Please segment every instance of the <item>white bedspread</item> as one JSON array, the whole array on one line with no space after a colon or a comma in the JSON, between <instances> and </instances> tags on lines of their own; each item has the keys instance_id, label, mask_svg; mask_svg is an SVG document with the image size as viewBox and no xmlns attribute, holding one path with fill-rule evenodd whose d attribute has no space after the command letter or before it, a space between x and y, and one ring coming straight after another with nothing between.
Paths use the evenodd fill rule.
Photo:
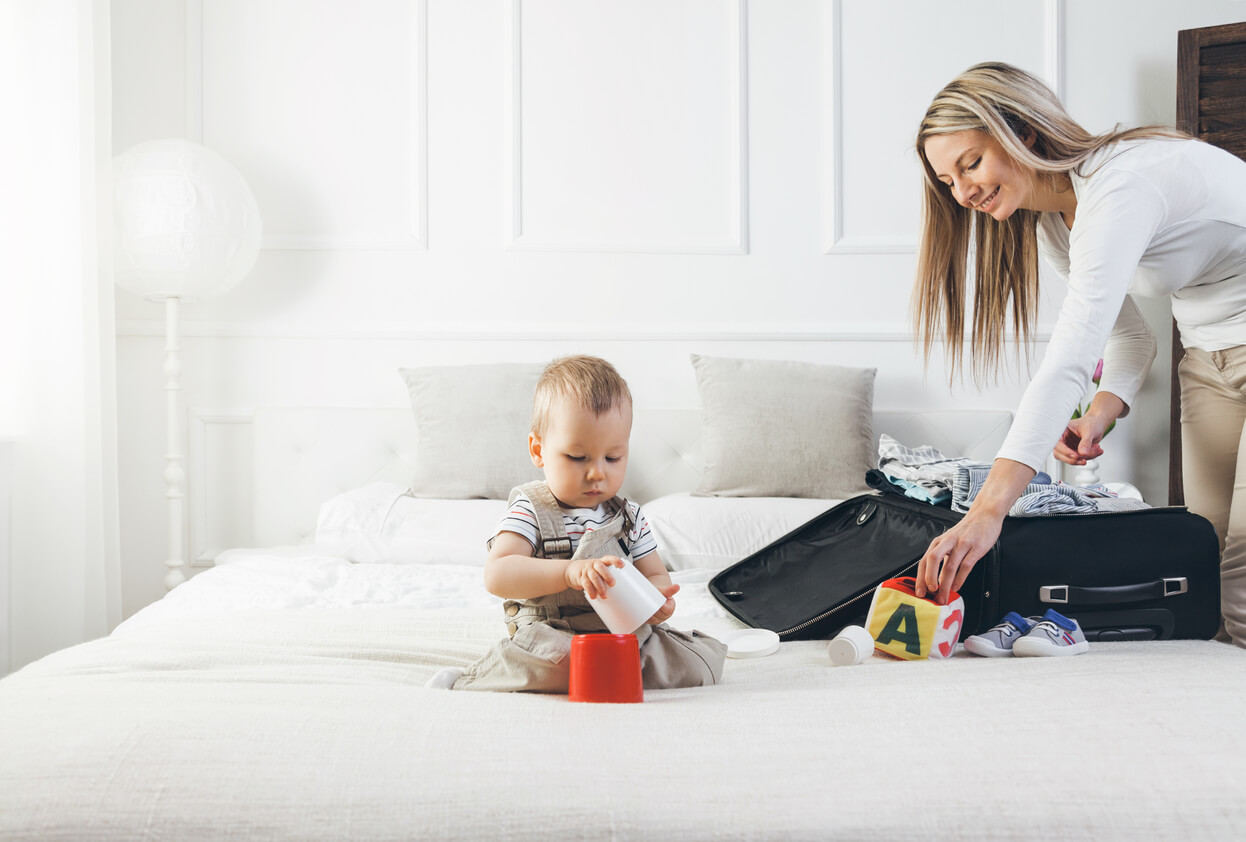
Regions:
<instances>
[{"instance_id":1,"label":"white bedspread","mask_svg":"<svg viewBox=\"0 0 1246 842\"><path fill-rule=\"evenodd\" d=\"M823 642L788 643L767 659L729 661L719 687L647 692L641 705L580 705L560 697L425 690L423 681L442 665L466 665L503 633L496 600L482 592L479 567L350 565L339 559L242 552L129 619L109 637L52 655L0 681L0 839L47 839L557 839L1217 839L1240 838L1246 823L1239 783L1246 775L1246 651L1211 642L1093 644L1090 654L1069 659L979 659L961 653L945 662L904 663L874 658L860 667L832 668ZM739 626L705 592L708 570L676 573L683 587L673 626L721 633Z\"/></svg>"}]
</instances>

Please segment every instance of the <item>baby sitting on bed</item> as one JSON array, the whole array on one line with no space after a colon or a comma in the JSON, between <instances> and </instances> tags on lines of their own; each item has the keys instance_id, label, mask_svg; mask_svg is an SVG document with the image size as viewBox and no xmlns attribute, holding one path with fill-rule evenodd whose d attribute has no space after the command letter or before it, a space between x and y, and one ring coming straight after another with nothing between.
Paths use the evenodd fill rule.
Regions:
<instances>
[{"instance_id":1,"label":"baby sitting on bed","mask_svg":"<svg viewBox=\"0 0 1246 842\"><path fill-rule=\"evenodd\" d=\"M720 679L726 651L724 644L699 632L683 633L661 624L675 612L674 595L680 587L672 583L640 507L617 495L626 473L633 404L627 384L610 363L597 357L577 356L554 360L543 372L536 387L529 440L530 457L546 478L515 488L496 535L490 541L484 576L486 589L506 600L503 605L509 635L465 671L451 668L438 672L427 686L468 690L568 693L571 639L573 635L607 631L587 598L607 598L614 581L611 570L631 563L657 587L667 601L636 631L645 690L715 684Z\"/></svg>"}]
</instances>

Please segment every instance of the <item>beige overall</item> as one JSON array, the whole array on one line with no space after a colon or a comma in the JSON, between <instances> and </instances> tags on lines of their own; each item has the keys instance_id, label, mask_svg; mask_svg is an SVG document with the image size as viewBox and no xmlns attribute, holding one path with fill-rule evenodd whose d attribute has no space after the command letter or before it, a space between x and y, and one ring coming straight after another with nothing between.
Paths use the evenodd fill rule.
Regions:
<instances>
[{"instance_id":1,"label":"beige overall","mask_svg":"<svg viewBox=\"0 0 1246 842\"><path fill-rule=\"evenodd\" d=\"M606 628L581 590L571 589L534 599L508 600L503 604L509 637L500 641L454 683L455 690L512 691L568 693L570 644L574 634L606 632ZM646 623L635 632L639 645L644 689L662 689L715 684L720 680L727 648L720 641L696 631L688 633ZM574 555L570 554L570 542L559 505L543 481L534 481L511 491L511 504L521 491L531 500L536 514L539 543L534 555L541 558L596 558L606 555L620 556L630 563L622 541L634 524L624 499L613 498L618 514L606 525L583 536Z\"/></svg>"}]
</instances>

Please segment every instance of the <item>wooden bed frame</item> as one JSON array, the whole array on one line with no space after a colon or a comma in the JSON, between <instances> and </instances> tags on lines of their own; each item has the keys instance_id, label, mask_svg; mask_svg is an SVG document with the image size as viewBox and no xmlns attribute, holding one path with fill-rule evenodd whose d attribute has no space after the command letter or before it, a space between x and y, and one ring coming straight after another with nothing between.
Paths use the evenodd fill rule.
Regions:
<instances>
[{"instance_id":1,"label":"wooden bed frame","mask_svg":"<svg viewBox=\"0 0 1246 842\"><path fill-rule=\"evenodd\" d=\"M1246 22L1179 31L1178 35L1177 128L1246 159ZM1176 370L1184 352L1174 320L1172 330L1169 486L1169 504L1178 505L1184 503L1183 486L1180 413L1180 389Z\"/></svg>"}]
</instances>

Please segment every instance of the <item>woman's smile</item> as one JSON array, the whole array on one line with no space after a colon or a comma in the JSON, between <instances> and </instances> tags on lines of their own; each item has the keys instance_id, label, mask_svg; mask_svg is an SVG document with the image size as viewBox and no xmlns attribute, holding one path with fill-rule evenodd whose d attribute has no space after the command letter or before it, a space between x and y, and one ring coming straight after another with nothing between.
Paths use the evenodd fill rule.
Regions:
<instances>
[{"instance_id":1,"label":"woman's smile","mask_svg":"<svg viewBox=\"0 0 1246 842\"><path fill-rule=\"evenodd\" d=\"M984 200L978 203L975 207L977 210L989 213L991 206L998 195L1000 190L998 185Z\"/></svg>"}]
</instances>

